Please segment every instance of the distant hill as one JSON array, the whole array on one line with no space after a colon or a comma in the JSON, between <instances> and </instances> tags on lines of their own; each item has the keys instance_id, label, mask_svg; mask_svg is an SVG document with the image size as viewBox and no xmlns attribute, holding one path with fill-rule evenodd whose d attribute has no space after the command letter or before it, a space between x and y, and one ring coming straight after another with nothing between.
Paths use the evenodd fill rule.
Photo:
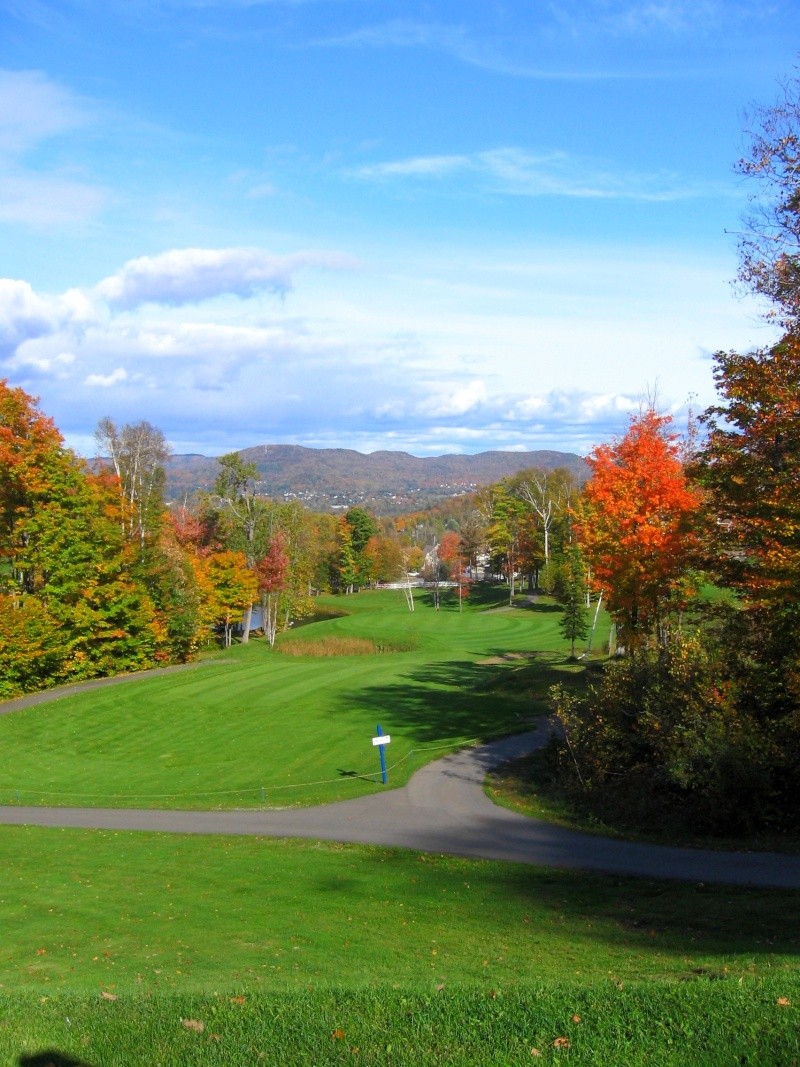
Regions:
<instances>
[{"instance_id":1,"label":"distant hill","mask_svg":"<svg viewBox=\"0 0 800 1067\"><path fill-rule=\"evenodd\" d=\"M449 455L419 458L404 452L382 451L366 454L347 449L315 449L291 445L262 445L241 450L239 454L244 462L255 464L259 472L258 492L274 498L298 499L314 510L340 510L359 504L384 516L422 508L447 498L465 494L531 467L549 470L561 467L571 471L581 483L588 473L585 461L577 454L545 450L522 452L489 451L473 455ZM216 459L193 454L172 456L166 463L166 497L174 501L212 487L219 469Z\"/></svg>"}]
</instances>

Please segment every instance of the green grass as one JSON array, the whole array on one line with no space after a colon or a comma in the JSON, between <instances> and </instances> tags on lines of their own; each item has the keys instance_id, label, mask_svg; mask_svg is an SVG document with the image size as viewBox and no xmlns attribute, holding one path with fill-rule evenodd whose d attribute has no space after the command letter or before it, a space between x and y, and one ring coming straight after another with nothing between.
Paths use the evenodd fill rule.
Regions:
<instances>
[{"instance_id":1,"label":"green grass","mask_svg":"<svg viewBox=\"0 0 800 1067\"><path fill-rule=\"evenodd\" d=\"M351 613L299 628L281 639L283 648L367 640L385 647L409 647L412 651L337 656L283 655L258 639L183 673L144 677L0 716L0 802L74 805L196 808L301 805L345 799L378 789L378 763L371 741L377 722L393 737L388 756L391 785L402 785L420 764L470 739L484 739L526 729L544 710L548 685L564 672L565 643L558 633L559 612L550 605L495 610L504 591L484 590L462 614L452 609L434 612L421 596L415 613L408 612L402 592L369 592L346 598L323 598L322 605ZM542 650L534 664L507 659L507 654Z\"/></svg>"},{"instance_id":2,"label":"green grass","mask_svg":"<svg viewBox=\"0 0 800 1067\"><path fill-rule=\"evenodd\" d=\"M800 1063L800 892L688 885L593 875L381 848L269 839L0 827L0 1066L183 1067L251 1067L258 1064L507 1065L541 1063L705 1065ZM255 643L187 673L141 679L0 717L1 792L27 787L44 802L59 788L64 802L108 802L110 794L181 792L171 806L261 803L260 785L267 782L266 803L305 803L353 795L376 787L342 773L369 768L373 727L380 720L400 758L415 748L424 760L439 746L518 730L539 713L554 673L580 685L580 669L568 668L552 605L503 608L504 595L481 590L465 612L406 611L400 594L361 594L343 603L352 614L299 628L287 641L360 638L383 643L407 641L416 651L340 657L281 656ZM392 775L398 785L415 765L408 758ZM219 796L222 789L252 788L254 796ZM116 803L166 802L127 795Z\"/></svg>"},{"instance_id":3,"label":"green grass","mask_svg":"<svg viewBox=\"0 0 800 1067\"><path fill-rule=\"evenodd\" d=\"M379 848L258 839L6 827L0 829L0 861L4 874L0 898L0 1063L15 1063L20 1053L53 1046L96 1065L217 1064L284 1063L388 1062L519 1063L536 1047L555 1059L554 1037L569 1036L577 1062L645 1063L644 1049L663 1063L731 1063L726 1027L754 1063L789 1063L800 998L800 892L700 886L598 876ZM718 1061L686 1054L697 1042L720 1055ZM203 1022L203 1033L183 1028L181 1018Z\"/></svg>"},{"instance_id":4,"label":"green grass","mask_svg":"<svg viewBox=\"0 0 800 1067\"><path fill-rule=\"evenodd\" d=\"M787 1067L798 1062L799 983L784 978L742 983L698 981L656 989L644 983L588 989L571 983L555 987L537 982L526 988L489 992L456 988L425 993L381 987L372 990L306 991L273 997L262 994L193 996L160 994L143 1002L122 998L115 1002L72 997L0 999L0 1063L50 1065L52 1059L18 1059L19 1054L57 1047L73 1055L56 1064L89 1064L99 1067L236 1067L354 1064L406 1067L413 1064L503 1067L532 1064L641 1065L648 1067L729 1067L736 1065Z\"/></svg>"},{"instance_id":5,"label":"green grass","mask_svg":"<svg viewBox=\"0 0 800 1067\"><path fill-rule=\"evenodd\" d=\"M747 977L800 969L800 893L703 887L596 876L381 848L271 839L0 827L0 862L5 873L0 894L0 990L142 993L248 987L269 990L345 985L351 988L381 983L433 989L437 983L471 983L486 989L537 980L690 979L698 973Z\"/></svg>"}]
</instances>

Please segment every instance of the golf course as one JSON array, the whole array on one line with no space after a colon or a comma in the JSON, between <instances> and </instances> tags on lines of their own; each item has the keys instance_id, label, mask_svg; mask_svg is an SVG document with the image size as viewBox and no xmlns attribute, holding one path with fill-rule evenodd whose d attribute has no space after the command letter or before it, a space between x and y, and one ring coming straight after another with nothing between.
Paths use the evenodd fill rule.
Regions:
<instances>
[{"instance_id":1,"label":"golf course","mask_svg":"<svg viewBox=\"0 0 800 1067\"><path fill-rule=\"evenodd\" d=\"M788 1064L800 1062L800 891L590 873L395 847L269 836L2 825L1 829L0 1064L120 1065L383 1064L521 1064L533 1061L585 1064ZM550 684L582 685L593 658L570 663L556 605L546 598L521 598L509 608L507 588L478 587L460 609L454 600L436 612L421 592L411 613L401 590L368 591L349 597L320 597L318 615L280 637L273 650L259 638L226 651L208 650L197 664L0 705L0 804L9 806L235 813L281 812L372 797L406 786L419 769L467 746L534 730L546 714ZM373 739L379 724L388 736L385 786ZM592 655L601 658L609 624L600 614Z\"/></svg>"}]
</instances>

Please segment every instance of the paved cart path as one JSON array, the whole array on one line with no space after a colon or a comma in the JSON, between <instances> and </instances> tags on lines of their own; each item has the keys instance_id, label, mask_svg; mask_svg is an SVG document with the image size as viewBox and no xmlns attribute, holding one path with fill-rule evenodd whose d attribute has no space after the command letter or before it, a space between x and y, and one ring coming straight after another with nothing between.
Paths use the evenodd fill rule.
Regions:
<instances>
[{"instance_id":1,"label":"paved cart path","mask_svg":"<svg viewBox=\"0 0 800 1067\"><path fill-rule=\"evenodd\" d=\"M0 823L139 831L296 837L403 847L433 852L647 877L800 889L800 856L769 853L730 853L658 846L620 841L566 830L495 806L482 791L486 771L513 757L525 754L546 743L547 729L541 730L461 751L421 768L404 787L352 800L310 808L270 811L179 811L82 808L0 807Z\"/></svg>"}]
</instances>

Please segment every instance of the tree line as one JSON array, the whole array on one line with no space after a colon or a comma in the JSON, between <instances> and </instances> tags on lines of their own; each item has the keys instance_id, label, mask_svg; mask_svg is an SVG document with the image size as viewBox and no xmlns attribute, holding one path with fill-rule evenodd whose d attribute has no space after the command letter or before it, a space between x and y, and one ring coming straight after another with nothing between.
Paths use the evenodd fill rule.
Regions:
<instances>
[{"instance_id":1,"label":"tree line","mask_svg":"<svg viewBox=\"0 0 800 1067\"><path fill-rule=\"evenodd\" d=\"M273 500L257 494L258 471L236 452L221 456L213 490L173 506L164 505L164 463L170 452L162 432L146 421L119 427L105 417L96 428L97 460L87 464L66 447L57 428L27 393L0 380L0 695L6 698L54 684L189 660L210 639L229 646L236 628L248 642L255 608L259 609L259 628L272 646L278 633L313 611L313 594L321 590L347 595L364 586L406 579L413 572L431 585L437 605L445 581L460 603L467 594L487 544L493 568L512 575L525 566L531 582L547 564L550 544L563 519L572 484L569 475L529 472L457 503L446 517L422 513L382 521L360 506L338 515L312 512L296 501ZM557 520L548 503L541 529L532 521L542 493L560 502Z\"/></svg>"},{"instance_id":2,"label":"tree line","mask_svg":"<svg viewBox=\"0 0 800 1067\"><path fill-rule=\"evenodd\" d=\"M604 593L617 629L620 657L582 697L562 686L553 695L564 738L558 745L556 779L578 804L619 815L634 810L657 823L665 818L712 832L792 829L800 780L800 278L800 80L785 84L779 103L753 112L750 151L736 169L754 182L753 207L740 243L740 285L767 300L765 317L782 329L777 343L747 353L717 351L713 362L718 401L701 414L682 441L673 433L669 418L646 404L620 440L597 447L588 459L592 475L573 513L574 533L593 584Z\"/></svg>"}]
</instances>

